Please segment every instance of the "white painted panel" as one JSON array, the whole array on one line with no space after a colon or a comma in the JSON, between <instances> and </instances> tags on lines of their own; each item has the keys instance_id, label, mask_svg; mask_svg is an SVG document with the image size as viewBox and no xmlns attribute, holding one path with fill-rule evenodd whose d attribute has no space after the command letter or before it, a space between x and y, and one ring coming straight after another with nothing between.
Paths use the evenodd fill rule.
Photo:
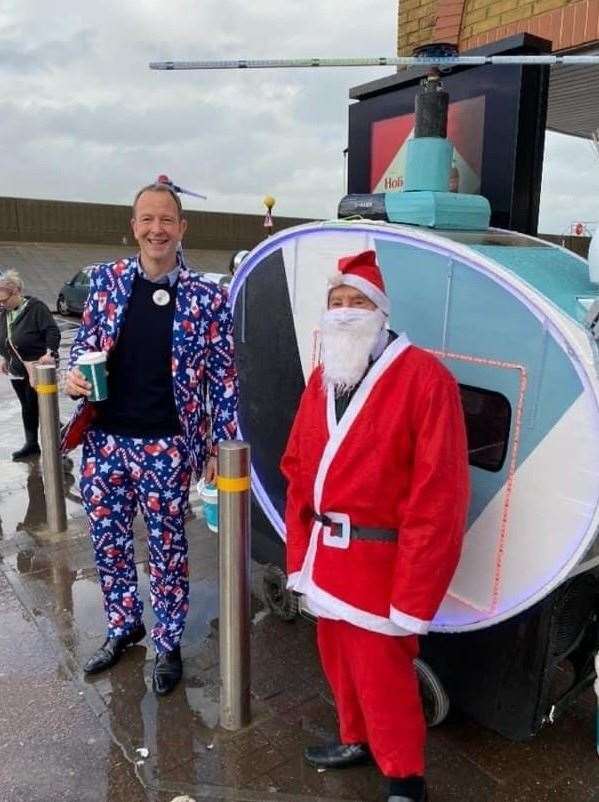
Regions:
<instances>
[{"instance_id":1,"label":"white painted panel","mask_svg":"<svg viewBox=\"0 0 599 802\"><path fill-rule=\"evenodd\" d=\"M321 316L326 307L328 278L333 275L337 267L338 260L344 256L355 254L372 247L372 238L368 233L356 231L355 233L344 229L338 233L329 231L293 239L284 244L283 253L300 357L305 381L309 378L313 368L314 336L319 324Z\"/></svg>"},{"instance_id":2,"label":"white painted panel","mask_svg":"<svg viewBox=\"0 0 599 802\"><path fill-rule=\"evenodd\" d=\"M509 536L506 544L500 600L500 610L521 599L526 592L553 579L577 552L581 557L580 547L588 538L587 529L594 531L593 518L599 496L599 425L594 404L585 392L572 406L517 471L509 522Z\"/></svg>"},{"instance_id":3,"label":"white painted panel","mask_svg":"<svg viewBox=\"0 0 599 802\"><path fill-rule=\"evenodd\" d=\"M504 612L513 610L533 594L541 598L556 584L555 577L560 574L564 578L591 540L595 529L596 505L599 498L599 475L598 422L593 400L585 393L572 405L547 436L522 464L515 475L511 497L501 567L498 563L499 541L506 494L505 486L486 507L466 535L461 561L450 588L450 593L476 609L489 611L493 602L493 588L496 572L500 577L497 605L492 616L495 621ZM436 618L439 623L447 620L451 610L455 610L455 599L447 599Z\"/></svg>"}]
</instances>

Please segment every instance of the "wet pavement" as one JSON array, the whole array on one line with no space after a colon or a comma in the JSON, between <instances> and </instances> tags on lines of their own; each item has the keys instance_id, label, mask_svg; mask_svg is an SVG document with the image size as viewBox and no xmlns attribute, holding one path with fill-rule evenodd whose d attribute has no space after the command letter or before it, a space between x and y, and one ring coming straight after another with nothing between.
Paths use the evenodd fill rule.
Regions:
<instances>
[{"instance_id":1,"label":"wet pavement","mask_svg":"<svg viewBox=\"0 0 599 802\"><path fill-rule=\"evenodd\" d=\"M7 381L0 380L0 751L0 801L5 802L139 802L167 802L186 793L192 800L271 802L373 802L385 799L383 783L373 767L364 767L338 772L317 772L304 764L301 755L305 746L336 737L335 716L317 658L312 624L300 618L289 624L271 615L259 597L263 567L253 564L252 653L252 724L236 734L218 728L219 665L218 650L217 540L197 515L197 499L193 495L190 525L191 608L183 644L184 680L171 696L158 700L151 691L152 652L147 641L130 649L116 667L90 681L84 678L80 666L105 637L102 606L75 477L79 455L74 453L74 468L65 470L69 531L53 536L46 529L43 484L38 461L13 464L9 454L22 443L18 404ZM520 802L558 800L565 802L599 802L599 763L594 744L595 701L588 693L554 725L545 728L531 743L514 743L457 716L429 731L428 772L432 802ZM146 605L145 623L151 625L144 529L138 519L135 526L139 579ZM62 320L65 350L72 336L73 324ZM66 417L72 402L61 398L62 415Z\"/></svg>"}]
</instances>

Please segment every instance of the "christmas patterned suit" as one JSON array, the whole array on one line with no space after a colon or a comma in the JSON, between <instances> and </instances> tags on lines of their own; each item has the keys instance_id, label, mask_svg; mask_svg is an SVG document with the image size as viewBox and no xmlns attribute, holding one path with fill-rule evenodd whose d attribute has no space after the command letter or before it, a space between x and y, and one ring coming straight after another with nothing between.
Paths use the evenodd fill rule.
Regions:
<instances>
[{"instance_id":1,"label":"christmas patterned suit","mask_svg":"<svg viewBox=\"0 0 599 802\"><path fill-rule=\"evenodd\" d=\"M315 369L303 394L281 465L287 482L286 525L288 587L301 593L318 618L318 641L322 664L336 700L342 744L367 744L383 774L394 779L423 775L425 727L413 661L418 652L417 636L426 633L448 587L459 560L468 500L467 450L463 415L456 381L435 357L414 346L404 334L390 341L363 377L341 417L336 414L334 386L324 383L322 366ZM362 290L362 283L351 278L347 281Z\"/></svg>"},{"instance_id":2,"label":"christmas patterned suit","mask_svg":"<svg viewBox=\"0 0 599 802\"><path fill-rule=\"evenodd\" d=\"M135 357L147 359L146 349L152 350L153 329L171 309L167 324L165 396L173 411L164 434L153 432L151 419L147 434L128 436L127 430L103 425L98 406L81 399L62 439L68 449L83 439L81 494L88 517L108 623L108 637L125 635L141 622L143 606L138 593L131 524L139 507L147 525L151 600L156 619L152 636L157 652L171 652L180 642L188 606L188 565L184 522L191 472L201 472L207 457L207 439L210 434L212 455L220 441L236 437L237 378L233 360L232 323L225 291L186 268L179 254L175 270L158 296L155 285L145 280L137 257L97 266L92 272L89 296L71 352L70 367L87 351L106 351L109 368L124 375L124 387L135 368ZM117 412L138 407L151 409L153 386L146 387L148 398L115 399L118 408L107 417L111 424L119 421ZM133 357L117 359L118 346L126 340ZM146 330L136 322L137 333L127 331L133 320L144 322L146 314L158 316L149 318ZM159 417L164 406L157 405Z\"/></svg>"}]
</instances>

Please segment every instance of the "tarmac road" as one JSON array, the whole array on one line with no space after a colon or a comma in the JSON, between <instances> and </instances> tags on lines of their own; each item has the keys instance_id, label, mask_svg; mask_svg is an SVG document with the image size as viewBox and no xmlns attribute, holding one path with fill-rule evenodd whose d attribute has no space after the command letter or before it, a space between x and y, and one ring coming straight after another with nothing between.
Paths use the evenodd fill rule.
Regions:
<instances>
[{"instance_id":1,"label":"tarmac road","mask_svg":"<svg viewBox=\"0 0 599 802\"><path fill-rule=\"evenodd\" d=\"M64 282L71 279L83 266L112 260L135 253L135 248L123 246L85 245L54 243L22 243L0 243L0 270L9 269L17 270L25 282L25 292L36 296L48 304L51 309L55 309L57 296ZM191 249L185 251L185 258L190 267L209 272L227 272L229 261L232 251L222 251Z\"/></svg>"}]
</instances>

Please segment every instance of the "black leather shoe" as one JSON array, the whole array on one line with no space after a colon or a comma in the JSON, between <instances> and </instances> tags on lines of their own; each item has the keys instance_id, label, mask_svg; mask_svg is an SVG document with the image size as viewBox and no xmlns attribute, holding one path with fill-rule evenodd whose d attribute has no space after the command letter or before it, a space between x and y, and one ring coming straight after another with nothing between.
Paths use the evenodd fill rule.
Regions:
<instances>
[{"instance_id":1,"label":"black leather shoe","mask_svg":"<svg viewBox=\"0 0 599 802\"><path fill-rule=\"evenodd\" d=\"M427 792L426 785L425 784L422 792L415 797L398 794L391 794L388 798L387 802L428 802L429 798Z\"/></svg>"},{"instance_id":2,"label":"black leather shoe","mask_svg":"<svg viewBox=\"0 0 599 802\"><path fill-rule=\"evenodd\" d=\"M117 663L123 652L129 646L135 644L142 640L146 634L145 626L140 624L122 636L108 638L104 643L92 656L84 666L84 672L87 674L93 674L98 673L111 667Z\"/></svg>"},{"instance_id":3,"label":"black leather shoe","mask_svg":"<svg viewBox=\"0 0 599 802\"><path fill-rule=\"evenodd\" d=\"M41 452L38 442L27 442L22 448L12 453L12 461L19 461L28 459L32 457L39 456Z\"/></svg>"},{"instance_id":4,"label":"black leather shoe","mask_svg":"<svg viewBox=\"0 0 599 802\"><path fill-rule=\"evenodd\" d=\"M173 690L179 682L182 676L182 663L181 659L180 648L176 647L175 649L169 652L157 653L153 673L152 683L154 692L159 696L164 696Z\"/></svg>"},{"instance_id":5,"label":"black leather shoe","mask_svg":"<svg viewBox=\"0 0 599 802\"><path fill-rule=\"evenodd\" d=\"M372 757L366 744L332 744L324 746L306 748L304 752L305 760L311 765L318 768L344 768L371 762Z\"/></svg>"}]
</instances>

